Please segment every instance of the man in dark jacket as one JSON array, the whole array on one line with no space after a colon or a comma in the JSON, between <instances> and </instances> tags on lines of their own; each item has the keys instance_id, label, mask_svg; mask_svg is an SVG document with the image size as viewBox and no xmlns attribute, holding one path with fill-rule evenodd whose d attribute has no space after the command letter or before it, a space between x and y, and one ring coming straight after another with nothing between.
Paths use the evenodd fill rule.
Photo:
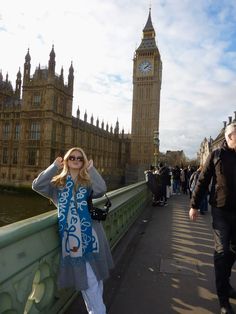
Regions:
<instances>
[{"instance_id":1,"label":"man in dark jacket","mask_svg":"<svg viewBox=\"0 0 236 314\"><path fill-rule=\"evenodd\" d=\"M170 182L169 168L162 163L160 163L160 167L159 171L161 182L161 199L163 203L164 206L168 205L167 204L167 186L172 184Z\"/></svg>"},{"instance_id":2,"label":"man in dark jacket","mask_svg":"<svg viewBox=\"0 0 236 314\"><path fill-rule=\"evenodd\" d=\"M173 167L172 173L173 181L173 194L180 194L180 168L177 164L174 169Z\"/></svg>"},{"instance_id":3,"label":"man in dark jacket","mask_svg":"<svg viewBox=\"0 0 236 314\"><path fill-rule=\"evenodd\" d=\"M152 206L156 206L159 204L161 195L160 178L160 176L156 173L155 168L155 167L151 165L149 170L147 170L144 172L145 176L145 179L148 187L151 191L153 195L152 196Z\"/></svg>"},{"instance_id":4,"label":"man in dark jacket","mask_svg":"<svg viewBox=\"0 0 236 314\"><path fill-rule=\"evenodd\" d=\"M208 188L211 182L211 189L209 202L212 207L212 211L213 229L215 244L214 263L216 288L221 310L220 311L221 314L231 314L235 313L229 302L229 298L236 298L236 292L230 284L231 269L236 259L236 121L225 128L225 140L221 148L214 151L209 155L204 166L199 178L190 203L190 207L189 215L191 220L196 220L198 215L198 210L202 197Z\"/></svg>"}]
</instances>

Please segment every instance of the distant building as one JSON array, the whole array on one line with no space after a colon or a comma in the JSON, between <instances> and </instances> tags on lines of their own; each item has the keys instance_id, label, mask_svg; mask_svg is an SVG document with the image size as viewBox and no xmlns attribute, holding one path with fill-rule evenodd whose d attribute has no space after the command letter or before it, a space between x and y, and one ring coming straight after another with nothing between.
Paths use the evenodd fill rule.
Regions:
<instances>
[{"instance_id":1,"label":"distant building","mask_svg":"<svg viewBox=\"0 0 236 314\"><path fill-rule=\"evenodd\" d=\"M165 162L170 166L174 166L178 165L180 168L186 161L186 157L183 151L184 150L173 151L167 150L164 158Z\"/></svg>"},{"instance_id":2,"label":"distant building","mask_svg":"<svg viewBox=\"0 0 236 314\"><path fill-rule=\"evenodd\" d=\"M63 67L60 74L56 74L56 55L53 46L50 53L47 67L38 66L31 74L31 58L29 49L25 57L23 77L19 69L16 78L16 85L14 90L7 75L5 81L0 71L0 185L30 186L32 181L39 173L53 162L58 155L62 155L70 148L76 146L82 147L106 180L110 189L129 183L128 176L133 183L143 179L143 169L153 163L154 155L153 135L154 131L159 131L160 96L162 65L159 52L155 40L155 33L151 19L151 12L149 12L148 20L143 30L143 38L141 44L135 52L133 68L133 100L132 123L132 135L124 134L124 130L120 131L118 120L114 128L98 120L94 121L93 114L89 120L86 111L81 120L81 114L78 107L76 117L72 117L72 111L74 80L74 71L72 63L68 71L67 80L65 84Z\"/></svg>"},{"instance_id":3,"label":"distant building","mask_svg":"<svg viewBox=\"0 0 236 314\"><path fill-rule=\"evenodd\" d=\"M212 141L213 141L211 137L209 138L211 139L204 138L204 139L200 145L200 148L198 154L198 159L199 165L203 165L205 162L207 158L207 157L211 151L211 149Z\"/></svg>"}]
</instances>

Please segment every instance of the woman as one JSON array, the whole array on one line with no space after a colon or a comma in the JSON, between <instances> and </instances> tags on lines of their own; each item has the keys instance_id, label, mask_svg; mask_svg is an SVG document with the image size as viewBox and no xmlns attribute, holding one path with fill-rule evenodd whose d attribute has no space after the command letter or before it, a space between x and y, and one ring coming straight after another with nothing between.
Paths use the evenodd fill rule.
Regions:
<instances>
[{"instance_id":1,"label":"woman","mask_svg":"<svg viewBox=\"0 0 236 314\"><path fill-rule=\"evenodd\" d=\"M113 265L110 249L101 223L91 219L87 201L92 192L92 198L101 197L106 191L106 184L93 165L93 160L88 161L83 149L75 147L70 149L63 158L59 157L33 181L32 188L40 194L52 200L58 209L58 215L59 233L61 242L62 252L58 281L59 288L74 288L82 291L83 298L89 314L106 314L106 309L103 300L103 280L109 276L109 270ZM61 170L60 174L56 174Z\"/></svg>"}]
</instances>

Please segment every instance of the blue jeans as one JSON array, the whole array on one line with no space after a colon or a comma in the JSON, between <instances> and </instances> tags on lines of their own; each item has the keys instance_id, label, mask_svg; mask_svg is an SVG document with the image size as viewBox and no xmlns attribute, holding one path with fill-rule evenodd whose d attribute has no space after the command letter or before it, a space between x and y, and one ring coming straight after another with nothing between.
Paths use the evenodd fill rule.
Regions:
<instances>
[{"instance_id":1,"label":"blue jeans","mask_svg":"<svg viewBox=\"0 0 236 314\"><path fill-rule=\"evenodd\" d=\"M224 209L212 207L212 216L213 222L212 222L215 245L214 260L215 278L217 294L221 305L228 301L229 297L228 292L229 292L230 284L229 280L231 275L231 270L234 263L236 259L236 212L231 212Z\"/></svg>"},{"instance_id":2,"label":"blue jeans","mask_svg":"<svg viewBox=\"0 0 236 314\"><path fill-rule=\"evenodd\" d=\"M176 179L173 179L173 193L180 193L180 180Z\"/></svg>"},{"instance_id":3,"label":"blue jeans","mask_svg":"<svg viewBox=\"0 0 236 314\"><path fill-rule=\"evenodd\" d=\"M200 204L200 212L204 212L208 210L208 202L207 193L203 198Z\"/></svg>"}]
</instances>

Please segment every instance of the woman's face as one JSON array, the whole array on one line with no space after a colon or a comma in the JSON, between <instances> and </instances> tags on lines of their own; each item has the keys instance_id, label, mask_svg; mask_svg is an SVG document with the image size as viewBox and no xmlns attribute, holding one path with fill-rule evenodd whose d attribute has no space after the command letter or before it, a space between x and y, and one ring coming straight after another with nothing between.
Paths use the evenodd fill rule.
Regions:
<instances>
[{"instance_id":1,"label":"woman's face","mask_svg":"<svg viewBox=\"0 0 236 314\"><path fill-rule=\"evenodd\" d=\"M73 170L80 169L83 167L84 163L84 158L81 152L76 150L74 151L72 151L67 159L68 167L70 169L75 169Z\"/></svg>"}]
</instances>

